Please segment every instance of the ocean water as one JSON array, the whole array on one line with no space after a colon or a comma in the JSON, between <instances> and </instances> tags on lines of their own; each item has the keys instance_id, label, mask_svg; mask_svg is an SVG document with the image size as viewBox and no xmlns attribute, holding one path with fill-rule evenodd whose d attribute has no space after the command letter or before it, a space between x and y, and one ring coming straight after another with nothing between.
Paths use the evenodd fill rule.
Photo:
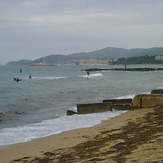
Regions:
<instances>
[{"instance_id":1,"label":"ocean water","mask_svg":"<svg viewBox=\"0 0 163 163\"><path fill-rule=\"evenodd\" d=\"M110 68L123 67L122 65L112 66L113 65L79 66L75 66L65 65L63 66L0 66L0 146L29 141L33 139L59 133L65 131L78 128L89 127L98 124L103 120L104 120L118 115L126 111L117 111L102 113L82 115L66 116L67 109L76 110L76 105L80 103L86 103L101 102L105 99L120 98L133 98L135 94L148 93L153 89L159 88L163 88L163 71L135 72L107 71L95 72L91 72L89 77L87 77L86 72L80 70L82 69L95 67L98 68ZM158 67L162 68L162 65L130 65L127 67ZM15 77L22 78L22 81L16 82L12 79ZM28 79L30 74L33 79ZM22 68L22 73L18 72Z\"/></svg>"}]
</instances>

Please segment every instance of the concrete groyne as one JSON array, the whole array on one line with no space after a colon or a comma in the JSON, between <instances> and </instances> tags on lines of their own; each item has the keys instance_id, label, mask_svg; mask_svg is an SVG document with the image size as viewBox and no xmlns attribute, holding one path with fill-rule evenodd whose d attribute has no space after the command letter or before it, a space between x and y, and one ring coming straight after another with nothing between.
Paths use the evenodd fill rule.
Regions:
<instances>
[{"instance_id":1,"label":"concrete groyne","mask_svg":"<svg viewBox=\"0 0 163 163\"><path fill-rule=\"evenodd\" d=\"M111 103L112 104L112 108L116 110L130 110L131 108L132 99L111 99L107 100L103 100L104 103Z\"/></svg>"},{"instance_id":2,"label":"concrete groyne","mask_svg":"<svg viewBox=\"0 0 163 163\"><path fill-rule=\"evenodd\" d=\"M155 89L151 91L151 94L163 94L163 89Z\"/></svg>"},{"instance_id":3,"label":"concrete groyne","mask_svg":"<svg viewBox=\"0 0 163 163\"><path fill-rule=\"evenodd\" d=\"M112 111L113 109L116 110L130 110L135 109L148 108L153 107L159 105L163 105L163 89L156 89L151 91L151 94L141 94L137 95L132 99L110 99L104 100L100 103L95 103L81 104L77 104L77 111L75 111L67 110L67 115L82 114L86 114L103 112Z\"/></svg>"},{"instance_id":4,"label":"concrete groyne","mask_svg":"<svg viewBox=\"0 0 163 163\"><path fill-rule=\"evenodd\" d=\"M106 100L103 100L104 103L109 102L111 102L113 104L120 104L131 103L132 101L132 99L110 99Z\"/></svg>"},{"instance_id":5,"label":"concrete groyne","mask_svg":"<svg viewBox=\"0 0 163 163\"><path fill-rule=\"evenodd\" d=\"M111 111L114 109L115 110L129 110L131 109L131 105L132 99L111 99L107 100L103 100L103 102L99 103L95 103L81 104L77 104L77 111L75 112L76 111L67 110L67 115L82 114L86 114L95 113Z\"/></svg>"},{"instance_id":6,"label":"concrete groyne","mask_svg":"<svg viewBox=\"0 0 163 163\"><path fill-rule=\"evenodd\" d=\"M77 114L81 114L96 113L110 111L112 111L112 107L111 103L94 103L90 104L78 104L77 107Z\"/></svg>"},{"instance_id":7,"label":"concrete groyne","mask_svg":"<svg viewBox=\"0 0 163 163\"><path fill-rule=\"evenodd\" d=\"M132 106L130 107L135 108L143 108L148 107L146 108L151 107L153 107L157 105L163 105L163 95L161 94L139 94L141 95L137 95L133 98L132 102Z\"/></svg>"}]
</instances>

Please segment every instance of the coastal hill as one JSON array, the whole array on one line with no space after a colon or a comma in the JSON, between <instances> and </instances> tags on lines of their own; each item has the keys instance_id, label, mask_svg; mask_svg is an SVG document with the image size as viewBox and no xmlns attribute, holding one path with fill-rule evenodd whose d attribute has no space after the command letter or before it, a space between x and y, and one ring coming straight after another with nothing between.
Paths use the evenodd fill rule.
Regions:
<instances>
[{"instance_id":1,"label":"coastal hill","mask_svg":"<svg viewBox=\"0 0 163 163\"><path fill-rule=\"evenodd\" d=\"M152 56L163 55L163 47L157 47L145 49L144 48L140 48L128 49L112 47L109 47L98 50L89 52L84 52L76 53L65 55L56 54L45 56L47 57L42 57L35 60L26 60L12 61L6 64L9 65L25 65L38 64L42 63L43 64L66 64L70 62L71 60L92 59L102 59L100 60L109 59L116 59L124 57L125 58L141 56L146 55Z\"/></svg>"}]
</instances>

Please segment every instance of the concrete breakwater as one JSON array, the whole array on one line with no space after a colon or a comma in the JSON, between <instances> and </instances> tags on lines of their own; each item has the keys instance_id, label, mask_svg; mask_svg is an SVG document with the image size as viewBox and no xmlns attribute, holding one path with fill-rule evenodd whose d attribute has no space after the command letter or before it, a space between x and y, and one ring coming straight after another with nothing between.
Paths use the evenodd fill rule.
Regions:
<instances>
[{"instance_id":1,"label":"concrete breakwater","mask_svg":"<svg viewBox=\"0 0 163 163\"><path fill-rule=\"evenodd\" d=\"M111 103L113 109L118 110L130 110L131 108L132 99L110 99L108 100L103 100L103 103Z\"/></svg>"},{"instance_id":2,"label":"concrete breakwater","mask_svg":"<svg viewBox=\"0 0 163 163\"><path fill-rule=\"evenodd\" d=\"M82 114L86 114L103 112L115 110L127 110L138 109L148 107L153 107L159 105L163 105L163 89L156 89L151 91L151 94L143 94L137 95L132 99L113 99L103 100L103 102L99 103L80 104L77 104L77 112L75 111L67 110L67 115Z\"/></svg>"},{"instance_id":3,"label":"concrete breakwater","mask_svg":"<svg viewBox=\"0 0 163 163\"><path fill-rule=\"evenodd\" d=\"M163 95L161 94L139 94L141 95L137 95L133 98L132 102L132 106L130 107L135 108L142 108L149 107L153 107L157 105L163 105Z\"/></svg>"},{"instance_id":4,"label":"concrete breakwater","mask_svg":"<svg viewBox=\"0 0 163 163\"><path fill-rule=\"evenodd\" d=\"M151 93L152 94L163 94L163 89L154 89L156 90L152 90Z\"/></svg>"},{"instance_id":5,"label":"concrete breakwater","mask_svg":"<svg viewBox=\"0 0 163 163\"><path fill-rule=\"evenodd\" d=\"M111 99L109 100L102 100L104 101L100 103L96 103L82 104L77 104L77 112L69 110L67 110L67 115L82 114L98 113L101 112L112 111L113 109L118 110L129 110L131 109L131 105L132 99Z\"/></svg>"},{"instance_id":6,"label":"concrete breakwater","mask_svg":"<svg viewBox=\"0 0 163 163\"><path fill-rule=\"evenodd\" d=\"M156 89L152 90L150 94L144 94L136 95L133 99L131 105L132 108L142 108L149 107L153 107L157 105L163 105L163 89Z\"/></svg>"},{"instance_id":7,"label":"concrete breakwater","mask_svg":"<svg viewBox=\"0 0 163 163\"><path fill-rule=\"evenodd\" d=\"M141 72L150 71L163 71L163 68L121 68L107 69L93 68L89 68L91 69L83 69L80 71L87 71L91 72L96 71L143 71Z\"/></svg>"},{"instance_id":8,"label":"concrete breakwater","mask_svg":"<svg viewBox=\"0 0 163 163\"><path fill-rule=\"evenodd\" d=\"M101 112L112 111L112 107L111 103L94 103L90 104L78 104L77 107L77 113L80 114L96 113Z\"/></svg>"}]
</instances>

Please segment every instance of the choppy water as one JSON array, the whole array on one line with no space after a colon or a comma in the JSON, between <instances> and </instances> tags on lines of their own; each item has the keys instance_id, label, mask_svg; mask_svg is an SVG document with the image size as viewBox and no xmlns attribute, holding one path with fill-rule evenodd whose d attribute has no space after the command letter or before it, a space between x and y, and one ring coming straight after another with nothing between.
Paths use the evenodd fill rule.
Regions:
<instances>
[{"instance_id":1,"label":"choppy water","mask_svg":"<svg viewBox=\"0 0 163 163\"><path fill-rule=\"evenodd\" d=\"M135 94L146 93L152 90L163 86L162 79L163 81L163 71L145 72L118 72L114 71L96 72L91 72L89 79L84 71L80 71L81 69L94 67L103 68L108 68L123 67L121 66L107 66L53 66L49 67L15 66L0 66L0 145L6 145L21 142L28 141L32 139L49 135L72 129L92 126L99 123L103 120L120 114L121 112L118 111L103 113L84 115L76 115L68 117L66 114L67 109L75 110L78 103L83 103L100 102L104 99L117 98L125 98L134 97ZM132 65L129 67L163 67L160 65ZM14 76L23 79L22 81L18 82L13 81ZM30 74L33 79L28 79ZM22 73L18 72L22 68Z\"/></svg>"}]
</instances>

